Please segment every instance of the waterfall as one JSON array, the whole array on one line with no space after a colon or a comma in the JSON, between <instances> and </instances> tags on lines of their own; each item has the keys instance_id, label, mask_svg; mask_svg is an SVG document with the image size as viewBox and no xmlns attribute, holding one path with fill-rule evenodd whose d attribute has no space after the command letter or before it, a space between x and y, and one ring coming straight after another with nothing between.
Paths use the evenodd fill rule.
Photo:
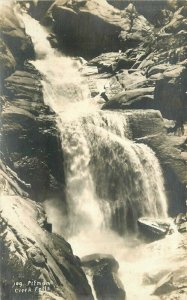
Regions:
<instances>
[{"instance_id":1,"label":"waterfall","mask_svg":"<svg viewBox=\"0 0 187 300\"><path fill-rule=\"evenodd\" d=\"M105 253L112 253L120 260L126 253L124 242L124 234L128 234L137 230L137 218L144 216L159 218L167 218L167 198L165 194L163 177L161 168L155 154L148 146L131 141L128 115L124 112L101 111L98 103L90 98L88 86L85 78L81 74L79 70L81 66L79 60L75 58L66 57L49 45L47 29L41 26L39 22L24 14L22 18L25 24L27 34L31 36L36 52L36 60L31 62L40 71L43 76L44 101L56 114L57 125L61 135L62 150L64 157L64 168L66 179L66 193L68 209L67 229L62 234L66 233L71 244L78 255L89 254L99 250ZM116 251L114 244L122 251L122 255Z\"/></svg>"},{"instance_id":2,"label":"waterfall","mask_svg":"<svg viewBox=\"0 0 187 300\"><path fill-rule=\"evenodd\" d=\"M136 221L140 216L161 217L167 217L167 205L162 174L157 158L150 148L142 144L136 144L128 139L128 117L125 113L100 111L97 103L90 99L89 92L85 79L79 72L80 64L77 59L64 56L49 45L47 30L28 15L23 16L27 32L32 38L35 48L37 59L33 63L38 70L43 74L44 100L57 115L57 121L60 132L65 162L64 166L67 184L66 191L69 208L69 229L72 234L76 231L91 225L98 228L108 226L123 234L128 229L136 230Z\"/></svg>"}]
</instances>

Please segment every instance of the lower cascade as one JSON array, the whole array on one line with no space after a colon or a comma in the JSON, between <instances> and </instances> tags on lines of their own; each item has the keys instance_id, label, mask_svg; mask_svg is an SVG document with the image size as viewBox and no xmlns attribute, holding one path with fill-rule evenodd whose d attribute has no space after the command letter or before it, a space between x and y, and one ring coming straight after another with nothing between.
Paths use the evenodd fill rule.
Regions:
<instances>
[{"instance_id":1,"label":"lower cascade","mask_svg":"<svg viewBox=\"0 0 187 300\"><path fill-rule=\"evenodd\" d=\"M47 39L48 33L46 29L25 13L22 17L25 23L27 34L31 36L36 51L37 59L32 62L43 76L44 101L56 114L56 120L60 134L63 154L66 189L67 214L60 212L64 228L59 224L53 227L57 233L65 235L77 255L82 256L94 253L110 253L118 260L120 267L119 273L126 290L128 300L141 299L156 299L151 294L151 285L148 289L142 286L142 274L152 268L161 266L164 260L165 244L170 252L173 248L172 236L168 236L163 243L163 248L157 252L157 245L155 241L152 246L146 245L137 238L138 234L137 222L140 217L147 217L161 219L167 219L167 198L164 187L164 180L159 162L154 153L148 146L130 140L131 132L128 113L122 112L101 111L98 103L90 98L86 80L79 72L80 62L74 58L66 57L51 47ZM50 212L54 205L53 200L47 199L45 204L49 219L52 223L55 216ZM156 252L154 261L150 264L150 256ZM136 264L136 274L133 272Z\"/></svg>"}]
</instances>

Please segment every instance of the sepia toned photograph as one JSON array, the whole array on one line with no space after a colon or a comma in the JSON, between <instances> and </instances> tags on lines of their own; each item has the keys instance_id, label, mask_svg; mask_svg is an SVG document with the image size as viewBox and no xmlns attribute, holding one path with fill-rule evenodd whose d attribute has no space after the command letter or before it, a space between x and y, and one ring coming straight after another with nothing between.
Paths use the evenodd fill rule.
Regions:
<instances>
[{"instance_id":1,"label":"sepia toned photograph","mask_svg":"<svg viewBox=\"0 0 187 300\"><path fill-rule=\"evenodd\" d=\"M0 0L0 147L0 300L187 300L187 66L187 0Z\"/></svg>"}]
</instances>

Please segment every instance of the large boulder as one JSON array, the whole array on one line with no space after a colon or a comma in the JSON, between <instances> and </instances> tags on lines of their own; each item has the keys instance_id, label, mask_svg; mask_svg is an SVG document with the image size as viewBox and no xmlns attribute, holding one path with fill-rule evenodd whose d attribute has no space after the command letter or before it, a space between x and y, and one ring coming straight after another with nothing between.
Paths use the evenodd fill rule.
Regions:
<instances>
[{"instance_id":1,"label":"large boulder","mask_svg":"<svg viewBox=\"0 0 187 300\"><path fill-rule=\"evenodd\" d=\"M89 255L82 258L82 265L86 272L90 274L97 297L98 300L124 300L125 298L125 292L123 288L123 286L119 279L117 275L117 273L119 266L118 262L116 261L112 255L100 254L92 254L94 255Z\"/></svg>"},{"instance_id":2,"label":"large boulder","mask_svg":"<svg viewBox=\"0 0 187 300\"><path fill-rule=\"evenodd\" d=\"M138 225L140 233L147 239L151 241L152 241L164 238L169 232L170 228L170 224L161 220L154 219L148 218L139 218L138 221Z\"/></svg>"},{"instance_id":3,"label":"large boulder","mask_svg":"<svg viewBox=\"0 0 187 300\"><path fill-rule=\"evenodd\" d=\"M74 0L73 1L67 0L56 0L55 2L48 11L48 15L51 15L54 20L54 30L57 35L59 40L62 44L63 50L67 48L68 52L81 55L87 57L92 57L104 52L117 51L123 47L128 47L129 43L135 46L146 39L150 34L152 27L146 19L138 14L134 6L130 5L125 11L121 11L108 4L106 0L78 0L80 1Z\"/></svg>"},{"instance_id":4,"label":"large boulder","mask_svg":"<svg viewBox=\"0 0 187 300\"><path fill-rule=\"evenodd\" d=\"M120 49L120 43L118 37L121 31L123 24L120 11L109 5L105 0L99 1L100 0L82 1L57 0L50 10L54 19L54 30L57 34L60 41L63 42L63 50L66 46L68 50L84 56L94 56L102 52L113 51Z\"/></svg>"},{"instance_id":5,"label":"large boulder","mask_svg":"<svg viewBox=\"0 0 187 300\"><path fill-rule=\"evenodd\" d=\"M134 89L122 92L112 98L105 104L104 103L103 109L133 109L131 108L140 109L149 109L154 108L154 103L153 99L154 87L148 87L144 88Z\"/></svg>"}]
</instances>

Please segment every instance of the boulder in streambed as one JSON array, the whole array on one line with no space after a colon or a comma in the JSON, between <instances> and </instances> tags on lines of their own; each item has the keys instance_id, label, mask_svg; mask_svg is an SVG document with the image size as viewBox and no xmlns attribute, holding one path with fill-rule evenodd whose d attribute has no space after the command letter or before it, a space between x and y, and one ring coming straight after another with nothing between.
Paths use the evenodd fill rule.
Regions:
<instances>
[{"instance_id":1,"label":"boulder in streambed","mask_svg":"<svg viewBox=\"0 0 187 300\"><path fill-rule=\"evenodd\" d=\"M93 255L89 255L82 258L82 265L85 270L85 272L91 276L92 281L97 297L98 300L123 300L126 298L126 294L124 290L123 286L119 278L118 277L117 273L119 266L118 262L116 260L112 255L102 254L91 254Z\"/></svg>"},{"instance_id":2,"label":"boulder in streambed","mask_svg":"<svg viewBox=\"0 0 187 300\"><path fill-rule=\"evenodd\" d=\"M172 291L176 289L176 288L173 282L173 276L172 272L166 275L158 282L156 286L153 294L157 295L161 295Z\"/></svg>"},{"instance_id":3,"label":"boulder in streambed","mask_svg":"<svg viewBox=\"0 0 187 300\"><path fill-rule=\"evenodd\" d=\"M139 88L131 90L121 92L115 96L110 99L102 108L103 109L150 109L154 108L154 99L153 95L154 91L154 87L145 87L143 88Z\"/></svg>"},{"instance_id":4,"label":"boulder in streambed","mask_svg":"<svg viewBox=\"0 0 187 300\"><path fill-rule=\"evenodd\" d=\"M170 224L161 220L154 219L150 218L139 218L138 221L138 225L140 233L149 240L157 240L165 237L170 231Z\"/></svg>"}]
</instances>

